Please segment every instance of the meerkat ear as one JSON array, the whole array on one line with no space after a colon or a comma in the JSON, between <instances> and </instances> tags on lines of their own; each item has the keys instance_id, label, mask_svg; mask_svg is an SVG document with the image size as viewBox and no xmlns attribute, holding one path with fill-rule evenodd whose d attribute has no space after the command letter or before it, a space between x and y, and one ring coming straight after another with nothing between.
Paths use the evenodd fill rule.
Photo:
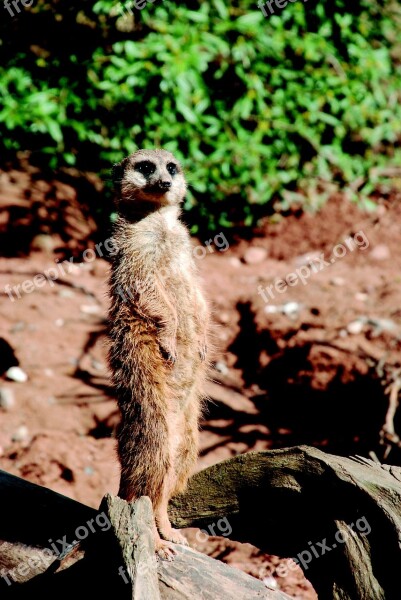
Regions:
<instances>
[{"instance_id":1,"label":"meerkat ear","mask_svg":"<svg viewBox=\"0 0 401 600\"><path fill-rule=\"evenodd\" d=\"M119 163L117 163L112 166L112 171L111 171L113 183L116 189L118 190L121 186L121 182L127 165L128 159L129 158L125 158Z\"/></svg>"}]
</instances>

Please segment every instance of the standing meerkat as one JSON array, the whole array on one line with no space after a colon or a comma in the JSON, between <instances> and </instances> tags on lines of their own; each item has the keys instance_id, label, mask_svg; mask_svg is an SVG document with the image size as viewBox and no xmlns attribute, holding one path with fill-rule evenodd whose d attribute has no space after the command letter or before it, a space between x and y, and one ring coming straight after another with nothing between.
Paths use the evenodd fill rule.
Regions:
<instances>
[{"instance_id":1,"label":"standing meerkat","mask_svg":"<svg viewBox=\"0 0 401 600\"><path fill-rule=\"evenodd\" d=\"M196 461L198 449L198 426L206 376L207 345L209 314L197 275L188 229L179 221L180 209L187 186L180 164L172 154L164 150L139 150L113 167L113 175L118 195L118 217L114 230L114 241L118 250L113 258L110 285L109 334L110 338L109 363L122 418L117 435L121 474L119 496L129 501L144 495L149 496L154 509L156 550L161 557L170 559L174 553L171 542L187 544L180 532L172 528L167 513L168 502L172 496L183 491Z\"/></svg>"}]
</instances>

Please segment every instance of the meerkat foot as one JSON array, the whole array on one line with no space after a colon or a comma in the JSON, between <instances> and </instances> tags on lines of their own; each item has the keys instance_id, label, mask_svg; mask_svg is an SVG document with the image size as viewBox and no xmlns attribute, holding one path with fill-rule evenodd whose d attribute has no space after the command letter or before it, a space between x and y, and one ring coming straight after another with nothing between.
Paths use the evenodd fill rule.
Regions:
<instances>
[{"instance_id":1,"label":"meerkat foot","mask_svg":"<svg viewBox=\"0 0 401 600\"><path fill-rule=\"evenodd\" d=\"M155 548L157 556L164 560L171 561L173 560L177 553L170 541L160 539L156 542L156 546Z\"/></svg>"},{"instance_id":2,"label":"meerkat foot","mask_svg":"<svg viewBox=\"0 0 401 600\"><path fill-rule=\"evenodd\" d=\"M186 546L190 545L189 544L186 538L181 534L179 530L172 528L171 528L167 531L160 531L160 534L163 539L167 541Z\"/></svg>"}]
</instances>

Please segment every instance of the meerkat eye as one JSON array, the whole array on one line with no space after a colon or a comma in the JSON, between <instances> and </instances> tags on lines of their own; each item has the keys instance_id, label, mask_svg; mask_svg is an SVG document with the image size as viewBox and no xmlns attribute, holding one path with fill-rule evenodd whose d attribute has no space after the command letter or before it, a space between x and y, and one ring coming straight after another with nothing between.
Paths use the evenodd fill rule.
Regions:
<instances>
[{"instance_id":1,"label":"meerkat eye","mask_svg":"<svg viewBox=\"0 0 401 600\"><path fill-rule=\"evenodd\" d=\"M173 163L168 163L166 168L170 175L173 176L177 173L177 165Z\"/></svg>"},{"instance_id":2,"label":"meerkat eye","mask_svg":"<svg viewBox=\"0 0 401 600\"><path fill-rule=\"evenodd\" d=\"M155 172L156 168L154 164L152 162L148 161L141 161L137 163L136 163L134 167L136 171L140 172L142 174L146 177L147 177Z\"/></svg>"}]
</instances>

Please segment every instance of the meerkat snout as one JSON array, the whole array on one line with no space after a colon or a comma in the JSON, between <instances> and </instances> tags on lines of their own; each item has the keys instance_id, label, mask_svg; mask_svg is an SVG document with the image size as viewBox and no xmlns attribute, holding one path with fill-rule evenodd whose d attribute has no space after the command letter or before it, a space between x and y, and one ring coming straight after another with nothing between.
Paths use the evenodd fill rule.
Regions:
<instances>
[{"instance_id":1,"label":"meerkat snout","mask_svg":"<svg viewBox=\"0 0 401 600\"><path fill-rule=\"evenodd\" d=\"M129 202L141 201L141 209L147 204L150 211L163 206L172 206L180 204L184 199L186 191L186 183L181 166L177 160L170 152L163 150L139 150L121 162L113 166L113 179L119 195L119 202L123 204ZM130 210L135 210L135 207L130 206Z\"/></svg>"}]
</instances>

